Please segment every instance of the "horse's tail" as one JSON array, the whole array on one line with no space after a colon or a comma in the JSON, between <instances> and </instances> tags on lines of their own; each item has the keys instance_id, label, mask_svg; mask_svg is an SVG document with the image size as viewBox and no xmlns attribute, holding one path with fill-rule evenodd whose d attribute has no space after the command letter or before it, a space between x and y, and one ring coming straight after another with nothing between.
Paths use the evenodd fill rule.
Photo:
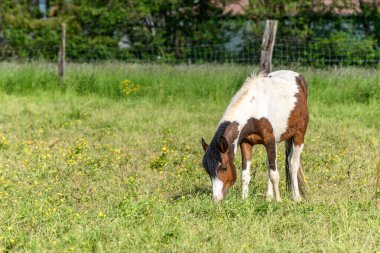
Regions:
<instances>
[{"instance_id":1,"label":"horse's tail","mask_svg":"<svg viewBox=\"0 0 380 253\"><path fill-rule=\"evenodd\" d=\"M286 162L285 160L286 168L286 187L288 191L291 191L291 182L290 165L291 159L293 152L293 138L292 138L288 140L287 140L285 146L286 144ZM297 176L298 181L298 185L300 192L301 196L306 199L306 183L304 178L304 174L301 163L300 164L300 165Z\"/></svg>"}]
</instances>

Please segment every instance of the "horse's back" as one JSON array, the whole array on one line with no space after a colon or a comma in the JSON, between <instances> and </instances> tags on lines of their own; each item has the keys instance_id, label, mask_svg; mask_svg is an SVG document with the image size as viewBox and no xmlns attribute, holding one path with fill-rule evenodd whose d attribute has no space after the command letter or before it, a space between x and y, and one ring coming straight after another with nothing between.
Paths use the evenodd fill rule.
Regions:
<instances>
[{"instance_id":1,"label":"horse's back","mask_svg":"<svg viewBox=\"0 0 380 253\"><path fill-rule=\"evenodd\" d=\"M274 80L275 83L281 82L285 82L286 83L290 86L297 87L298 90L297 93L305 95L307 98L307 85L305 80L303 76L300 74L296 72L289 70L280 70L278 71L272 72L268 74L268 78Z\"/></svg>"},{"instance_id":2,"label":"horse's back","mask_svg":"<svg viewBox=\"0 0 380 253\"><path fill-rule=\"evenodd\" d=\"M254 119L258 120L263 118L269 121L273 129L273 133L276 141L284 140L282 137L284 133L289 134L289 126L296 127L293 123L289 125L289 117L294 116L294 112L300 112L305 110L294 110L303 106L299 102L301 98L305 98L304 89L300 83L302 76L297 72L286 70L282 70L269 73L266 77L259 75L248 78L242 87L233 98L223 116L220 122L237 122L242 129L250 119Z\"/></svg>"},{"instance_id":3,"label":"horse's back","mask_svg":"<svg viewBox=\"0 0 380 253\"><path fill-rule=\"evenodd\" d=\"M277 70L279 71L275 71L268 74L268 77L286 77L284 78L291 77L296 77L300 75L299 73L289 70Z\"/></svg>"}]
</instances>

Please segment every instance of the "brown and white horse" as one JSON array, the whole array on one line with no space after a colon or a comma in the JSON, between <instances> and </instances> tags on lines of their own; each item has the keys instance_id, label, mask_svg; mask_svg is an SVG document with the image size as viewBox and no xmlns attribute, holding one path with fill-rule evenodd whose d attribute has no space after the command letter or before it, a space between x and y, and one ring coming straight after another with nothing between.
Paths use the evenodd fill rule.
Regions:
<instances>
[{"instance_id":1,"label":"brown and white horse","mask_svg":"<svg viewBox=\"0 0 380 253\"><path fill-rule=\"evenodd\" d=\"M213 199L218 202L226 195L227 191L236 181L236 171L234 160L237 148L240 144L242 156L242 195L243 199L247 198L250 179L250 171L252 147L257 144L263 144L267 152L268 184L267 199L274 199L281 201L279 186L280 181L276 158L276 152L278 143L286 140L286 177L287 187L292 193L291 197L295 201L301 201L301 197L304 193L304 181L302 168L300 164L300 158L303 147L305 135L308 123L307 86L305 79L298 73L286 70L281 70L266 75L262 73L249 77L231 101L220 122L209 146L202 138L202 145L205 152L202 163L210 177L212 182Z\"/></svg>"}]
</instances>

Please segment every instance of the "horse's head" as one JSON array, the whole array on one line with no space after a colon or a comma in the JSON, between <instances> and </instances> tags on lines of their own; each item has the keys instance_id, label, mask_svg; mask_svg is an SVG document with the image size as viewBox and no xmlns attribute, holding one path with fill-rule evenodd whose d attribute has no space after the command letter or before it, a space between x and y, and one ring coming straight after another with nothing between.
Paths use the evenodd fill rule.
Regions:
<instances>
[{"instance_id":1,"label":"horse's head","mask_svg":"<svg viewBox=\"0 0 380 253\"><path fill-rule=\"evenodd\" d=\"M203 165L210 177L211 178L213 194L213 198L215 202L222 200L224 196L226 196L229 187L233 185L236 179L236 170L233 161L233 148L229 147L229 145L225 137L221 136L218 141L213 141L209 146L202 138L202 145L205 152L202 162Z\"/></svg>"}]
</instances>

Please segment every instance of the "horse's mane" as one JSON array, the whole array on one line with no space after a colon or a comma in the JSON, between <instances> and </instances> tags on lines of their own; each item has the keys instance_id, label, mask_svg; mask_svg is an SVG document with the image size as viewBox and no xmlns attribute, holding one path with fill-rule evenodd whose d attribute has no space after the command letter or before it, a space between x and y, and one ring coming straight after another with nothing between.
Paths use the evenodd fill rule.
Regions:
<instances>
[{"instance_id":1,"label":"horse's mane","mask_svg":"<svg viewBox=\"0 0 380 253\"><path fill-rule=\"evenodd\" d=\"M251 74L251 75L247 77L245 81L241 87L237 92L232 99L223 116L221 122L222 122L226 119L226 115L230 113L232 110L232 112L237 109L235 108L239 105L249 92L250 89L261 79L267 76L267 73L259 69L255 69ZM233 121L233 118L232 118L228 116L227 120Z\"/></svg>"},{"instance_id":2,"label":"horse's mane","mask_svg":"<svg viewBox=\"0 0 380 253\"><path fill-rule=\"evenodd\" d=\"M249 84L253 83L256 79L264 77L265 77L269 74L266 71L259 68L255 68L257 69L254 69L252 73L248 76L244 83L242 87Z\"/></svg>"}]
</instances>

